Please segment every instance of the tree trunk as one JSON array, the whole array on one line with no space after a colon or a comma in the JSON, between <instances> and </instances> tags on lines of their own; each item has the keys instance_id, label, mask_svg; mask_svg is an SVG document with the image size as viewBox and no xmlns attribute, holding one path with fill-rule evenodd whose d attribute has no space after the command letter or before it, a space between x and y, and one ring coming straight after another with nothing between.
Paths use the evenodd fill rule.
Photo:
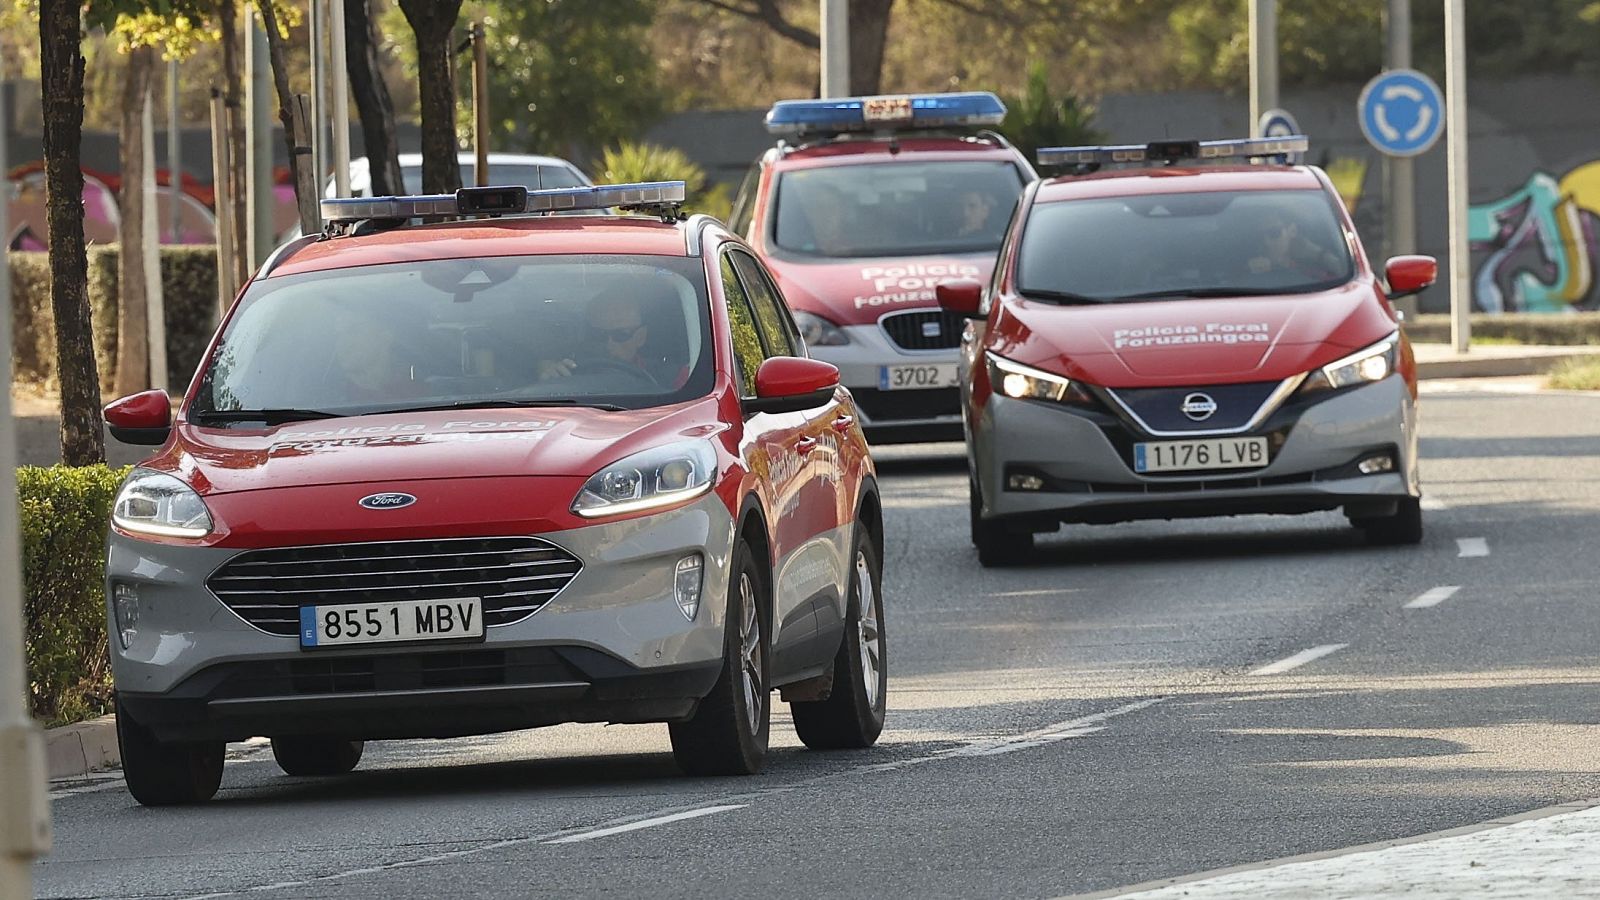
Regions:
<instances>
[{"instance_id":1,"label":"tree trunk","mask_svg":"<svg viewBox=\"0 0 1600 900\"><path fill-rule=\"evenodd\" d=\"M247 204L245 200L250 182L247 170L249 151L243 96L243 53L240 8L234 0L218 0L218 26L220 30L223 67L223 95L227 116L227 139L230 146L230 167L234 193L231 214L233 218L233 258L236 262L234 284L244 285L251 274L254 254L248 242Z\"/></svg>"},{"instance_id":2,"label":"tree trunk","mask_svg":"<svg viewBox=\"0 0 1600 900\"><path fill-rule=\"evenodd\" d=\"M455 135L455 102L452 33L459 16L462 0L397 0L414 32L418 59L424 193L454 193L461 185Z\"/></svg>"},{"instance_id":3,"label":"tree trunk","mask_svg":"<svg viewBox=\"0 0 1600 900\"><path fill-rule=\"evenodd\" d=\"M888 31L894 0L851 0L849 7L849 44L850 94L855 95L875 95L881 93L882 69Z\"/></svg>"},{"instance_id":4,"label":"tree trunk","mask_svg":"<svg viewBox=\"0 0 1600 900\"><path fill-rule=\"evenodd\" d=\"M57 338L57 376L62 397L61 442L63 461L74 467L104 462L105 454L98 375L87 291L87 268L82 206L83 186L80 153L84 98L84 60L81 50L81 24L79 0L42 0L40 7L40 63L52 305Z\"/></svg>"},{"instance_id":5,"label":"tree trunk","mask_svg":"<svg viewBox=\"0 0 1600 900\"><path fill-rule=\"evenodd\" d=\"M295 98L291 90L283 38L280 31L273 0L257 0L257 6L261 14L268 44L270 66L279 104L279 118L288 152L289 166L299 201L299 166L308 162L297 157L295 150L294 123L294 111ZM314 206L321 198L312 198Z\"/></svg>"},{"instance_id":6,"label":"tree trunk","mask_svg":"<svg viewBox=\"0 0 1600 900\"><path fill-rule=\"evenodd\" d=\"M405 192L398 156L398 142L394 127L394 112L390 94L383 77L377 49L379 37L371 12L369 0L344 0L346 20L346 48L349 79L361 125L365 152L369 167L372 196L400 195Z\"/></svg>"},{"instance_id":7,"label":"tree trunk","mask_svg":"<svg viewBox=\"0 0 1600 900\"><path fill-rule=\"evenodd\" d=\"M148 105L156 53L151 47L139 47L128 53L119 126L120 165L122 180L119 194L118 321L114 394L123 397L149 387L148 301L144 247L146 240L155 237L145 233L145 172L153 162L144 156L144 115Z\"/></svg>"}]
</instances>

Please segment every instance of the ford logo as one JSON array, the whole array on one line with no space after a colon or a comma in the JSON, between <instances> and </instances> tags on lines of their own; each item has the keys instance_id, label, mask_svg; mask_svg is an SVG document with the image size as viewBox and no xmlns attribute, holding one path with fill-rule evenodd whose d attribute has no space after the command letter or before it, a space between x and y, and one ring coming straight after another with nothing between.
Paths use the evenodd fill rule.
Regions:
<instances>
[{"instance_id":1,"label":"ford logo","mask_svg":"<svg viewBox=\"0 0 1600 900\"><path fill-rule=\"evenodd\" d=\"M377 510L396 509L406 507L415 503L417 498L410 494L395 492L371 494L358 500L360 506L369 509Z\"/></svg>"},{"instance_id":2,"label":"ford logo","mask_svg":"<svg viewBox=\"0 0 1600 900\"><path fill-rule=\"evenodd\" d=\"M1218 409L1218 403L1210 396L1199 391L1186 395L1179 408L1190 420L1198 422L1209 419Z\"/></svg>"}]
</instances>

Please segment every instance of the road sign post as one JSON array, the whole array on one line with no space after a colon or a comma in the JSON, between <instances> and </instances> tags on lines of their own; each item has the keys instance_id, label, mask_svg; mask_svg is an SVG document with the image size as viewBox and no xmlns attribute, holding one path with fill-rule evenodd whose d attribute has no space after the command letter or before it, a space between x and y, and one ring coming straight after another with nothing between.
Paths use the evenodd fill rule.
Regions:
<instances>
[{"instance_id":1,"label":"road sign post","mask_svg":"<svg viewBox=\"0 0 1600 900\"><path fill-rule=\"evenodd\" d=\"M1385 196L1385 239L1389 257L1416 253L1416 229L1414 164L1411 158L1385 155L1384 160ZM1410 69L1412 62L1411 43L1410 0L1388 0L1386 14L1386 68L1393 70ZM1417 303L1415 296L1401 299L1400 304L1409 313L1416 313Z\"/></svg>"},{"instance_id":2,"label":"road sign post","mask_svg":"<svg viewBox=\"0 0 1600 900\"><path fill-rule=\"evenodd\" d=\"M1277 0L1249 0L1250 89L1251 121L1259 130L1265 112L1278 106L1278 71ZM1254 136L1263 136L1259 131Z\"/></svg>"},{"instance_id":3,"label":"road sign post","mask_svg":"<svg viewBox=\"0 0 1600 900\"><path fill-rule=\"evenodd\" d=\"M850 91L848 0L820 0L820 66L821 74L819 96L825 98L848 96Z\"/></svg>"}]
</instances>

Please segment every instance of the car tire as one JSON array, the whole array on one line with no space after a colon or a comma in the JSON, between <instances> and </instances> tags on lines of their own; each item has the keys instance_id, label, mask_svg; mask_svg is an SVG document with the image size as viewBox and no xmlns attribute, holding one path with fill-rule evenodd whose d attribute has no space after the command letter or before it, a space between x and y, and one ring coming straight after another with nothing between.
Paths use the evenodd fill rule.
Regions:
<instances>
[{"instance_id":1,"label":"car tire","mask_svg":"<svg viewBox=\"0 0 1600 900\"><path fill-rule=\"evenodd\" d=\"M135 800L145 806L163 806L200 803L210 800L219 790L223 770L225 743L221 741L177 742L159 742L150 730L136 721L118 698L115 707L116 728L124 781Z\"/></svg>"},{"instance_id":2,"label":"car tire","mask_svg":"<svg viewBox=\"0 0 1600 900\"><path fill-rule=\"evenodd\" d=\"M716 682L690 719L668 725L674 758L684 773L697 776L754 774L760 771L768 748L770 724L769 644L765 604L767 579L746 542L741 539L735 546L729 570L723 664Z\"/></svg>"},{"instance_id":3,"label":"car tire","mask_svg":"<svg viewBox=\"0 0 1600 900\"><path fill-rule=\"evenodd\" d=\"M1030 532L1017 532L1009 530L999 521L984 519L981 515L982 501L981 489L976 478L969 476L969 522L971 541L977 550L980 564L985 568L1007 567L1025 562L1032 554L1034 547L1034 535Z\"/></svg>"},{"instance_id":4,"label":"car tire","mask_svg":"<svg viewBox=\"0 0 1600 900\"><path fill-rule=\"evenodd\" d=\"M346 774L356 768L363 754L365 742L319 736L285 736L271 738L273 756L280 768L289 776L322 777Z\"/></svg>"},{"instance_id":5,"label":"car tire","mask_svg":"<svg viewBox=\"0 0 1600 900\"><path fill-rule=\"evenodd\" d=\"M1368 543L1377 546L1415 545L1421 542L1424 533L1420 502L1420 498L1404 497L1398 501L1396 511L1391 515L1382 517L1353 519L1351 523L1362 530Z\"/></svg>"},{"instance_id":6,"label":"car tire","mask_svg":"<svg viewBox=\"0 0 1600 900\"><path fill-rule=\"evenodd\" d=\"M855 749L873 746L882 731L885 718L887 685L881 567L874 545L865 530L858 530L854 550L845 631L834 661L832 691L825 700L791 702L790 707L794 726L802 742L812 750Z\"/></svg>"}]
</instances>

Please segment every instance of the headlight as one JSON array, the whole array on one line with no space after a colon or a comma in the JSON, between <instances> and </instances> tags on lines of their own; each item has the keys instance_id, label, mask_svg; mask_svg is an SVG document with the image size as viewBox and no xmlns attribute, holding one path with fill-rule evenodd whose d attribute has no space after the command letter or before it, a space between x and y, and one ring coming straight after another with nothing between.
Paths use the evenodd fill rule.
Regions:
<instances>
[{"instance_id":1,"label":"headlight","mask_svg":"<svg viewBox=\"0 0 1600 900\"><path fill-rule=\"evenodd\" d=\"M807 346L841 346L849 343L849 338L838 325L820 316L807 312L795 310L792 314Z\"/></svg>"},{"instance_id":2,"label":"headlight","mask_svg":"<svg viewBox=\"0 0 1600 900\"><path fill-rule=\"evenodd\" d=\"M1397 334L1391 336L1365 349L1335 361L1314 372L1307 380L1302 390L1309 391L1341 388L1380 381L1392 374L1398 365L1399 343Z\"/></svg>"},{"instance_id":3,"label":"headlight","mask_svg":"<svg viewBox=\"0 0 1600 900\"><path fill-rule=\"evenodd\" d=\"M1071 380L1008 360L989 352L985 355L991 387L1004 396L1019 399L1033 399L1066 402L1082 392Z\"/></svg>"},{"instance_id":4,"label":"headlight","mask_svg":"<svg viewBox=\"0 0 1600 900\"><path fill-rule=\"evenodd\" d=\"M634 454L606 467L588 480L573 503L572 512L585 517L618 515L672 505L706 493L714 483L716 455L708 440L691 440L671 444Z\"/></svg>"},{"instance_id":5,"label":"headlight","mask_svg":"<svg viewBox=\"0 0 1600 900\"><path fill-rule=\"evenodd\" d=\"M147 469L135 468L122 486L113 503L112 521L118 528L129 532L169 537L198 538L211 534L213 524L208 510L199 494L177 477Z\"/></svg>"}]
</instances>

